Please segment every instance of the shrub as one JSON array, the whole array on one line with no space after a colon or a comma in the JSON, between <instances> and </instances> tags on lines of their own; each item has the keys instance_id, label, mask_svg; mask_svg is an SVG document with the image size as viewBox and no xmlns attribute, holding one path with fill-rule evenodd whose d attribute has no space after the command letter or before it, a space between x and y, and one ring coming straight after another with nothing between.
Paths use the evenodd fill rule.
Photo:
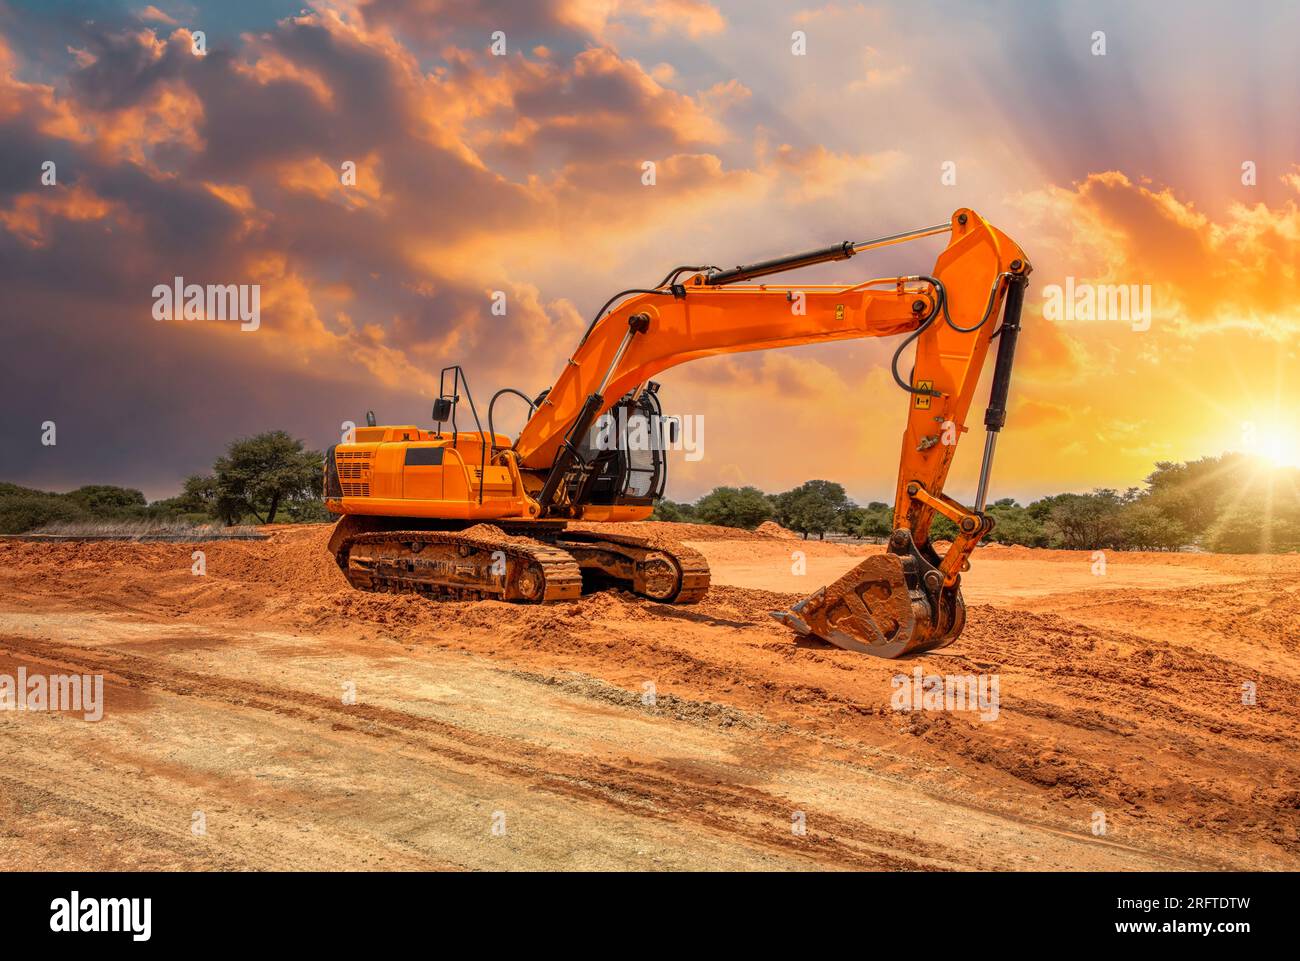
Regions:
<instances>
[{"instance_id":1,"label":"shrub","mask_svg":"<svg viewBox=\"0 0 1300 961\"><path fill-rule=\"evenodd\" d=\"M92 517L78 504L59 495L34 492L0 497L0 534L20 534L48 524L60 522L75 522L88 520Z\"/></svg>"},{"instance_id":2,"label":"shrub","mask_svg":"<svg viewBox=\"0 0 1300 961\"><path fill-rule=\"evenodd\" d=\"M752 529L773 516L773 506L765 494L751 486L737 488L724 486L716 488L701 499L696 506L696 514L701 522L722 526Z\"/></svg>"}]
</instances>

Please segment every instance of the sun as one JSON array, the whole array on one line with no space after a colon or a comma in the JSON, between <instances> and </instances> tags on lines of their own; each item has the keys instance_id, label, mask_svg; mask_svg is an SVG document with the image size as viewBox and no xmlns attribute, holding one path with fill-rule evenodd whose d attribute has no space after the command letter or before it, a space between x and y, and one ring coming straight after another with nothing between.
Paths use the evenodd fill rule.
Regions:
<instances>
[{"instance_id":1,"label":"sun","mask_svg":"<svg viewBox=\"0 0 1300 961\"><path fill-rule=\"evenodd\" d=\"M1275 421L1261 424L1248 434L1247 450L1278 468L1300 468L1300 432L1295 425Z\"/></svg>"}]
</instances>

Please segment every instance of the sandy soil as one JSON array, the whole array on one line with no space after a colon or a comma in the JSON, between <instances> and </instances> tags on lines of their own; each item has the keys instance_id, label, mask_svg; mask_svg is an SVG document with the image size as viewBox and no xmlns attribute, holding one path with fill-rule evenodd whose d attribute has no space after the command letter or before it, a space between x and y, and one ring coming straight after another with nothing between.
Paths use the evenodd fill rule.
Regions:
<instances>
[{"instance_id":1,"label":"sandy soil","mask_svg":"<svg viewBox=\"0 0 1300 961\"><path fill-rule=\"evenodd\" d=\"M877 549L673 525L652 525L658 535L686 537L713 565L715 588L701 605L675 609L608 592L550 608L451 603L351 592L324 551L328 528L279 528L270 542L205 544L207 576L191 574L193 544L0 544L0 672L99 673L107 678L105 718L95 724L67 713L0 712L0 867L81 869L496 868L899 869L1300 868L1300 557L1110 554L1102 577L1088 554L982 547L967 578L970 624L957 645L910 662L883 662L797 639L767 617ZM1002 696L996 721L961 712L897 712L890 706L892 676L919 668L930 674L996 674ZM1242 683L1256 684L1257 704L1242 705ZM1091 831L1100 811L1108 832Z\"/></svg>"}]
</instances>

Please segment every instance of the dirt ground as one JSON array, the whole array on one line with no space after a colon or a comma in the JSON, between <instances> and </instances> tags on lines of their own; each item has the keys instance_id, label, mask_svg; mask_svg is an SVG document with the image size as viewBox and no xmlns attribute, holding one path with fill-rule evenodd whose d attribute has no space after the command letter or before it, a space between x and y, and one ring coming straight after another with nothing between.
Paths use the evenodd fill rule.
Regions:
<instances>
[{"instance_id":1,"label":"dirt ground","mask_svg":"<svg viewBox=\"0 0 1300 961\"><path fill-rule=\"evenodd\" d=\"M278 528L270 541L187 544L0 543L0 672L104 674L105 716L96 723L70 713L0 711L0 867L8 869L1300 869L1300 558L1109 553L1103 575L1087 553L981 547L965 580L970 622L956 645L912 661L885 662L799 639L768 617L877 549L680 525L652 525L660 535L682 537L710 559L714 588L696 607L659 606L612 592L546 608L361 594L348 588L325 551L328 527ZM996 720L970 712L894 710L892 677L920 669L926 674L996 676L1001 698ZM206 553L206 576L191 573L195 546ZM1255 685L1256 703L1243 705L1243 684Z\"/></svg>"}]
</instances>

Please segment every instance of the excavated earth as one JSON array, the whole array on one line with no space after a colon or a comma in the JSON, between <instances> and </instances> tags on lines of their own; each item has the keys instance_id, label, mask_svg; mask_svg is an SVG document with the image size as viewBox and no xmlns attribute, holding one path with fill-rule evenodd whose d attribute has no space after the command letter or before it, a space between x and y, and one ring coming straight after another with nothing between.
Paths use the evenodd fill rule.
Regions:
<instances>
[{"instance_id":1,"label":"excavated earth","mask_svg":"<svg viewBox=\"0 0 1300 961\"><path fill-rule=\"evenodd\" d=\"M549 607L438 601L352 592L325 552L329 527L278 527L269 541L169 544L0 542L0 673L103 675L103 720L72 712L0 711L0 867L8 869L1300 869L1300 557L1109 553L1103 567L1088 553L981 547L965 580L970 623L955 646L909 661L883 662L796 637L768 617L880 548L798 541L785 532L749 533L687 525L647 524L618 529L691 544L707 556L715 574L710 596L694 607L660 606L612 591ZM893 677L916 673L997 679L998 711L895 710Z\"/></svg>"}]
</instances>

